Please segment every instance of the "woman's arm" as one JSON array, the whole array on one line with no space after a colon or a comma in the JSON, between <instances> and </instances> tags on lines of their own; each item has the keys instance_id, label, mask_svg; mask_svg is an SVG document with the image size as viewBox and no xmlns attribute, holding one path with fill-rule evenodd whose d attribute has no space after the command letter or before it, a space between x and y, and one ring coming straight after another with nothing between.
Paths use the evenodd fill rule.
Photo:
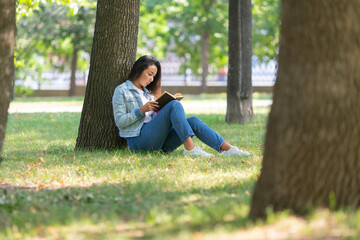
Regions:
<instances>
[{"instance_id":1,"label":"woman's arm","mask_svg":"<svg viewBox=\"0 0 360 240\"><path fill-rule=\"evenodd\" d=\"M128 112L127 111L125 103L125 97L122 90L120 88L116 88L115 92L114 93L112 101L114 117L116 125L119 128L124 128L143 118L144 116L140 110L140 108L135 108Z\"/></svg>"}]
</instances>

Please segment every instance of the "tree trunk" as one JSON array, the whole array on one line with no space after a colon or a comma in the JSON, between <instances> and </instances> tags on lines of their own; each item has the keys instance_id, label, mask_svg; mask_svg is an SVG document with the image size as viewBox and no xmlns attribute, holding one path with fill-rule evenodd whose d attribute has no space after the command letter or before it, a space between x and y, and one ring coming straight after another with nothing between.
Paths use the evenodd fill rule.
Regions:
<instances>
[{"instance_id":1,"label":"tree trunk","mask_svg":"<svg viewBox=\"0 0 360 240\"><path fill-rule=\"evenodd\" d=\"M255 120L253 114L252 97L252 9L251 0L242 0L241 3L241 50L242 61L241 87L241 96L240 94L242 109L241 118L239 122L243 123Z\"/></svg>"},{"instance_id":2,"label":"tree trunk","mask_svg":"<svg viewBox=\"0 0 360 240\"><path fill-rule=\"evenodd\" d=\"M74 47L73 56L71 64L71 72L70 85L69 96L74 96L75 94L76 82L76 75L77 65L78 53L79 49L76 47Z\"/></svg>"},{"instance_id":3,"label":"tree trunk","mask_svg":"<svg viewBox=\"0 0 360 240\"><path fill-rule=\"evenodd\" d=\"M239 1L235 0L230 0L229 5L229 65L227 91L227 107L226 122L230 123L233 122L244 123L253 120L252 93L252 81L251 77L252 61L252 13L251 0L243 0Z\"/></svg>"},{"instance_id":4,"label":"tree trunk","mask_svg":"<svg viewBox=\"0 0 360 240\"><path fill-rule=\"evenodd\" d=\"M202 80L200 89L200 93L206 93L207 91L207 78L209 66L209 58L210 52L209 54L210 41L211 23L207 20L201 35L202 39L201 38L202 44L202 56L201 60L202 68ZM211 14L211 9L213 6L215 2L215 0L202 0L202 6L204 9L204 13L205 11L204 17L209 18Z\"/></svg>"},{"instance_id":5,"label":"tree trunk","mask_svg":"<svg viewBox=\"0 0 360 240\"><path fill-rule=\"evenodd\" d=\"M204 30L202 34L202 76L202 81L200 91L202 93L206 93L207 91L207 77L208 73L209 57L209 50L210 38L210 34L208 31Z\"/></svg>"},{"instance_id":6,"label":"tree trunk","mask_svg":"<svg viewBox=\"0 0 360 240\"><path fill-rule=\"evenodd\" d=\"M0 154L4 142L8 112L9 103L11 98L12 92L12 82L14 78L14 50L15 44L16 24L15 20L16 4L16 0L0 0ZM1 161L1 155L0 158Z\"/></svg>"},{"instance_id":7,"label":"tree trunk","mask_svg":"<svg viewBox=\"0 0 360 240\"><path fill-rule=\"evenodd\" d=\"M302 213L310 207L323 206L339 207L346 206L359 206L360 200L360 108L359 104L360 90L360 24L360 0L343 1L339 0L300 0L287 0L282 2L282 19L278 74L275 86L273 103L268 123L265 141L265 149L262 170L254 191L250 216L255 217L265 217L267 207L272 207L275 211L289 209L296 213Z\"/></svg>"},{"instance_id":8,"label":"tree trunk","mask_svg":"<svg viewBox=\"0 0 360 240\"><path fill-rule=\"evenodd\" d=\"M111 149L121 146L125 146L126 142L119 137L119 132L114 121L112 105L112 98L115 87L125 81L135 60L136 56L139 15L140 0L127 0L119 1L103 0L99 0L97 6L96 20L93 44L90 63L90 69L78 134L76 149Z\"/></svg>"}]
</instances>

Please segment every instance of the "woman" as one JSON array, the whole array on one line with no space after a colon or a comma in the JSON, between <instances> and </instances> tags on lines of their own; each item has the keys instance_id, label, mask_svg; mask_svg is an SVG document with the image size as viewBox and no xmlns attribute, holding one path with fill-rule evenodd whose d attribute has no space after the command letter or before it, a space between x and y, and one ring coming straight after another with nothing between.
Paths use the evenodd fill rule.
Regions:
<instances>
[{"instance_id":1,"label":"woman","mask_svg":"<svg viewBox=\"0 0 360 240\"><path fill-rule=\"evenodd\" d=\"M203 142L219 152L224 152L223 155L230 156L248 156L250 154L230 145L227 141L196 117L186 118L184 110L180 102L176 100L170 102L157 112L158 105L155 99L160 96L161 90L161 66L159 61L153 56L146 55L139 58L134 64L127 81L117 87L114 93L112 102L115 121L121 137L125 138L131 151L145 151L149 150L154 151L172 152L182 144L185 146L184 155L195 156L212 157L213 155L206 152L194 144L192 137L196 136Z\"/></svg>"}]
</instances>

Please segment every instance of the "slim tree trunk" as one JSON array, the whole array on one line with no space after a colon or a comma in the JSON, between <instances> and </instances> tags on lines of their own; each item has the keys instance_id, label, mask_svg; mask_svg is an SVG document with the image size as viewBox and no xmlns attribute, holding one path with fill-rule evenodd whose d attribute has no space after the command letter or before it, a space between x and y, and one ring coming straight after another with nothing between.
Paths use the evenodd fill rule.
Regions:
<instances>
[{"instance_id":1,"label":"slim tree trunk","mask_svg":"<svg viewBox=\"0 0 360 240\"><path fill-rule=\"evenodd\" d=\"M230 0L229 5L229 67L228 74L227 97L227 106L226 123L236 122L243 123L253 120L252 95L252 82L251 78L252 58L252 13L251 0Z\"/></svg>"},{"instance_id":2,"label":"slim tree trunk","mask_svg":"<svg viewBox=\"0 0 360 240\"><path fill-rule=\"evenodd\" d=\"M8 113L8 108L12 93L12 82L14 78L14 49L15 45L16 25L15 18L16 0L0 0L0 155L4 141L6 128ZM0 158L1 161L1 155Z\"/></svg>"},{"instance_id":3,"label":"slim tree trunk","mask_svg":"<svg viewBox=\"0 0 360 240\"><path fill-rule=\"evenodd\" d=\"M202 55L201 59L202 71L202 81L200 89L200 93L206 93L207 91L207 78L209 66L209 58L210 52L209 54L210 43L210 39L211 25L209 21L210 20L207 20L204 26L204 30L203 30L201 35L202 39L201 38L202 44ZM204 17L209 18L211 14L211 9L213 6L215 2L215 0L201 0L202 4L202 6L204 9L205 14Z\"/></svg>"},{"instance_id":4,"label":"slim tree trunk","mask_svg":"<svg viewBox=\"0 0 360 240\"><path fill-rule=\"evenodd\" d=\"M76 149L109 149L125 145L125 141L119 137L119 133L114 121L112 106L112 97L115 87L125 81L135 60L136 56L139 15L140 0L124 0L120 1L102 0L98 0L94 38L90 64L90 69L81 118L76 146Z\"/></svg>"},{"instance_id":5,"label":"slim tree trunk","mask_svg":"<svg viewBox=\"0 0 360 240\"><path fill-rule=\"evenodd\" d=\"M252 9L251 0L242 0L241 3L241 52L242 58L241 89L241 96L240 94L242 109L241 119L239 122L243 123L245 122L254 121L252 99Z\"/></svg>"},{"instance_id":6,"label":"slim tree trunk","mask_svg":"<svg viewBox=\"0 0 360 240\"><path fill-rule=\"evenodd\" d=\"M268 121L262 170L254 191L250 215L254 217L265 217L267 207L272 207L275 211L289 209L296 213L301 213L310 207L323 206L339 207L344 206L358 207L360 203L360 106L359 102L360 92L360 24L360 0L343 1L339 0L300 0L284 0L283 3L278 75L275 86L273 103Z\"/></svg>"},{"instance_id":7,"label":"slim tree trunk","mask_svg":"<svg viewBox=\"0 0 360 240\"><path fill-rule=\"evenodd\" d=\"M206 93L207 91L207 77L208 73L209 57L209 50L210 38L210 34L208 31L204 30L204 31L202 34L202 62L202 81L200 91L202 93Z\"/></svg>"},{"instance_id":8,"label":"slim tree trunk","mask_svg":"<svg viewBox=\"0 0 360 240\"><path fill-rule=\"evenodd\" d=\"M74 47L73 55L71 65L71 72L70 85L69 96L73 96L75 95L76 81L76 75L77 65L78 53L79 49L76 47Z\"/></svg>"}]
</instances>

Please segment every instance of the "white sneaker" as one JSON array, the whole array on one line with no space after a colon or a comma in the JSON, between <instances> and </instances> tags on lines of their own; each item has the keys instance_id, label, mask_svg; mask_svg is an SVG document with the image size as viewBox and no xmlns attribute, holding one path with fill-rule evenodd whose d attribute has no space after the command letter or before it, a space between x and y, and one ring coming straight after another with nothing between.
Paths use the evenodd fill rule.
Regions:
<instances>
[{"instance_id":1,"label":"white sneaker","mask_svg":"<svg viewBox=\"0 0 360 240\"><path fill-rule=\"evenodd\" d=\"M211 154L201 149L200 147L196 146L191 150L188 150L184 149L184 155L190 156L193 157L213 157L213 154Z\"/></svg>"},{"instance_id":2,"label":"white sneaker","mask_svg":"<svg viewBox=\"0 0 360 240\"><path fill-rule=\"evenodd\" d=\"M223 154L223 156L249 156L250 154L249 152L243 151L238 148L239 147L233 146L227 151L224 151Z\"/></svg>"}]
</instances>

